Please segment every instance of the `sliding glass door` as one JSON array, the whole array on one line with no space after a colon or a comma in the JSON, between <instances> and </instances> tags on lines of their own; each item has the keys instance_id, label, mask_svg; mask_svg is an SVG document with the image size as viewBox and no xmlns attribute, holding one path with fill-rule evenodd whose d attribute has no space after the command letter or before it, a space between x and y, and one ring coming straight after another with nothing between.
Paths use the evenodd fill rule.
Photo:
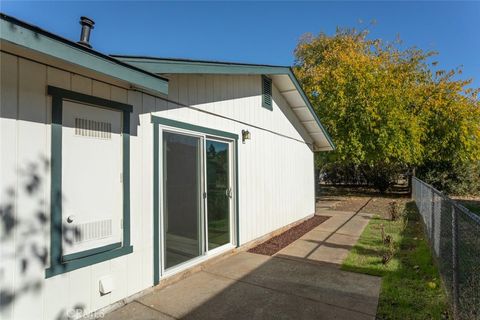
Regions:
<instances>
[{"instance_id":1,"label":"sliding glass door","mask_svg":"<svg viewBox=\"0 0 480 320\"><path fill-rule=\"evenodd\" d=\"M178 265L202 254L201 217L201 138L193 136L169 132L163 132L163 149L164 211L163 219L164 231L164 265L165 269Z\"/></svg>"},{"instance_id":2,"label":"sliding glass door","mask_svg":"<svg viewBox=\"0 0 480 320\"><path fill-rule=\"evenodd\" d=\"M229 143L215 140L206 140L206 165L207 177L206 181L207 189L207 217L208 251L221 246L230 243L230 204L232 196L232 190L230 180L230 152Z\"/></svg>"},{"instance_id":3,"label":"sliding glass door","mask_svg":"<svg viewBox=\"0 0 480 320\"><path fill-rule=\"evenodd\" d=\"M161 217L163 270L168 270L185 263L200 256L205 255L210 251L232 243L232 219L233 213L232 166L232 141L189 132L166 129L161 132L162 149L161 154L162 178L162 213Z\"/></svg>"}]
</instances>

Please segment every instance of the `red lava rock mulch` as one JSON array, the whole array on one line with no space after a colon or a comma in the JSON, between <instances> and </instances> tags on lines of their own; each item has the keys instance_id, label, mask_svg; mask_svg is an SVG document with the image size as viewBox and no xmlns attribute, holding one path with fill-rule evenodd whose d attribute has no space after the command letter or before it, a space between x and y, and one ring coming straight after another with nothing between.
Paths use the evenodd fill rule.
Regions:
<instances>
[{"instance_id":1,"label":"red lava rock mulch","mask_svg":"<svg viewBox=\"0 0 480 320\"><path fill-rule=\"evenodd\" d=\"M272 238L260 244L253 248L251 248L248 252L265 255L271 256L302 236L317 226L329 219L331 217L327 216L315 215L315 216L287 230L279 235Z\"/></svg>"}]
</instances>

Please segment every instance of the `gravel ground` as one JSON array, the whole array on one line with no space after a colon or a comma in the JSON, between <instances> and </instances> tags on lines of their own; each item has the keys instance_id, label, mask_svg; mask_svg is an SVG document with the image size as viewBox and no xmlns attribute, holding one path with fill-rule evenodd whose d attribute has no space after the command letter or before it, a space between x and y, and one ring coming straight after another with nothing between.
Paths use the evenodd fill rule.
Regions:
<instances>
[{"instance_id":1,"label":"gravel ground","mask_svg":"<svg viewBox=\"0 0 480 320\"><path fill-rule=\"evenodd\" d=\"M302 236L311 230L325 221L330 218L327 216L315 215L315 216L291 228L277 236L274 237L264 242L249 250L248 252L265 255L271 256Z\"/></svg>"}]
</instances>

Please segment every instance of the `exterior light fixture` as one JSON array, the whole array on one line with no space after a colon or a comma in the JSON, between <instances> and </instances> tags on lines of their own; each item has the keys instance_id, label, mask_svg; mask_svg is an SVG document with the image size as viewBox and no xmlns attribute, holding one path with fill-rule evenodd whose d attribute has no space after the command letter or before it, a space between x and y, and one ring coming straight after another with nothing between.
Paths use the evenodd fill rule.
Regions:
<instances>
[{"instance_id":1,"label":"exterior light fixture","mask_svg":"<svg viewBox=\"0 0 480 320\"><path fill-rule=\"evenodd\" d=\"M251 135L249 131L247 130L242 130L242 142L244 145L246 140L250 140L251 139Z\"/></svg>"}]
</instances>

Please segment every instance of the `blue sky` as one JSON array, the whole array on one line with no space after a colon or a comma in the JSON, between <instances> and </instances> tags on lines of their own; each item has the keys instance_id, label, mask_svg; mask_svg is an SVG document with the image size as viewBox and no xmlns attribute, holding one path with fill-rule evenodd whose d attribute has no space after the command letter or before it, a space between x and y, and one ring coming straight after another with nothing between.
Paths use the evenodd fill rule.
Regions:
<instances>
[{"instance_id":1,"label":"blue sky","mask_svg":"<svg viewBox=\"0 0 480 320\"><path fill-rule=\"evenodd\" d=\"M95 20L96 24L90 40L94 48L105 53L157 56L287 65L293 64L293 51L301 35L307 32L316 33L321 31L332 34L337 26L363 28L373 19L377 23L371 28L371 37L392 40L399 34L406 46L416 46L423 49L439 51L440 55L434 59L440 62L439 68L449 69L463 66L463 78L475 78L474 87L480 87L480 2L391 2L312 2L230 2L167 2L161 1L139 2L103 2L85 1L81 2L1 1L1 11L73 40L78 40L80 29L78 22L80 16L85 15Z\"/></svg>"}]
</instances>

